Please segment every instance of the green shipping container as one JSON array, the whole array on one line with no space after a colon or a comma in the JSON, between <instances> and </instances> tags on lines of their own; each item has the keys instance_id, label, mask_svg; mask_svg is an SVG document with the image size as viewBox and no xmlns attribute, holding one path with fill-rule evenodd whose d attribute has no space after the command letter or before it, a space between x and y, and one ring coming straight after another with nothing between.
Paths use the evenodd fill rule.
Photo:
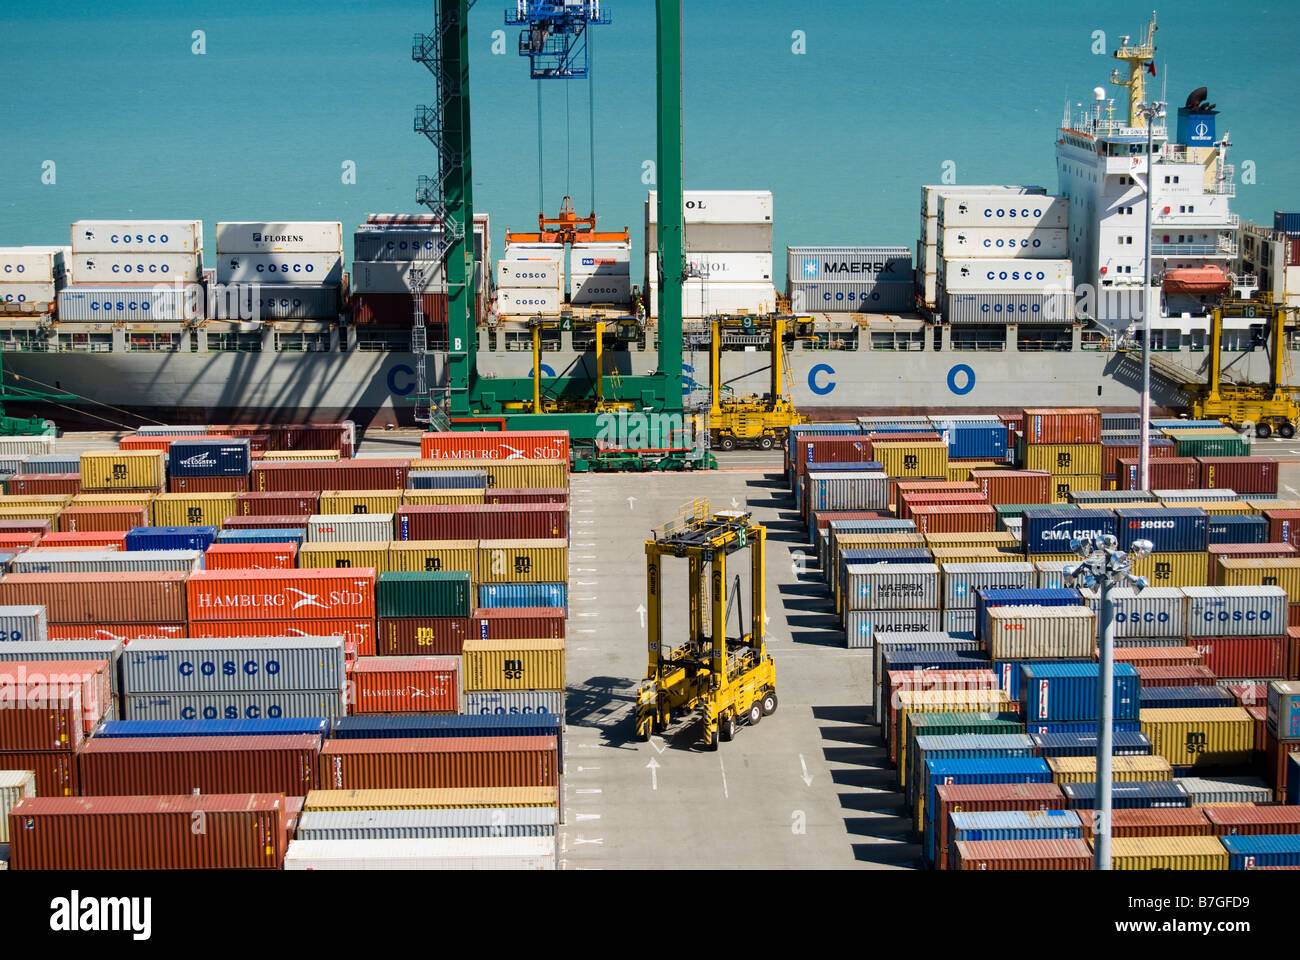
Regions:
<instances>
[{"instance_id":1,"label":"green shipping container","mask_svg":"<svg viewBox=\"0 0 1300 960\"><path fill-rule=\"evenodd\" d=\"M1246 441L1240 436L1216 436L1202 438L1176 437L1176 456L1181 457L1219 457L1248 456L1250 451Z\"/></svg>"},{"instance_id":2,"label":"green shipping container","mask_svg":"<svg viewBox=\"0 0 1300 960\"><path fill-rule=\"evenodd\" d=\"M418 617L469 617L472 612L470 573L465 571L386 571L379 574L376 593L377 614L379 618Z\"/></svg>"},{"instance_id":3,"label":"green shipping container","mask_svg":"<svg viewBox=\"0 0 1300 960\"><path fill-rule=\"evenodd\" d=\"M968 734L1022 734L1026 732L1026 724L1015 714L1008 713L996 715L964 713L942 712L938 713L917 713L909 715L907 735L908 743L909 770L898 769L899 786L905 785L907 776L917 776L915 741L917 736L950 736Z\"/></svg>"}]
</instances>

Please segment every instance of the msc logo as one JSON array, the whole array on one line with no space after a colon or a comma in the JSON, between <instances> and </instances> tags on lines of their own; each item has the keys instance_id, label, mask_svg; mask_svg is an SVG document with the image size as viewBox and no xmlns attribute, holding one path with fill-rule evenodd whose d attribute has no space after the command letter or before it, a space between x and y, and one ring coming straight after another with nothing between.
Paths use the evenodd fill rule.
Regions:
<instances>
[{"instance_id":1,"label":"msc logo","mask_svg":"<svg viewBox=\"0 0 1300 960\"><path fill-rule=\"evenodd\" d=\"M919 456L912 454L904 455L903 465L905 470L914 470L918 469L919 463Z\"/></svg>"},{"instance_id":2,"label":"msc logo","mask_svg":"<svg viewBox=\"0 0 1300 960\"><path fill-rule=\"evenodd\" d=\"M435 557L426 557L424 560L424 567L425 571L440 571L442 568L442 563L441 558Z\"/></svg>"},{"instance_id":3,"label":"msc logo","mask_svg":"<svg viewBox=\"0 0 1300 960\"><path fill-rule=\"evenodd\" d=\"M522 661L515 659L506 659L503 663L503 672L504 678L514 680L521 679L523 674Z\"/></svg>"},{"instance_id":4,"label":"msc logo","mask_svg":"<svg viewBox=\"0 0 1300 960\"><path fill-rule=\"evenodd\" d=\"M1057 467L1059 469L1067 469L1071 466L1072 460L1072 455L1068 452L1059 452L1056 459Z\"/></svg>"},{"instance_id":5,"label":"msc logo","mask_svg":"<svg viewBox=\"0 0 1300 960\"><path fill-rule=\"evenodd\" d=\"M1202 732L1188 732L1185 741L1185 748L1187 753L1192 754L1196 754L1205 753L1207 746L1206 734Z\"/></svg>"},{"instance_id":6,"label":"msc logo","mask_svg":"<svg viewBox=\"0 0 1300 960\"><path fill-rule=\"evenodd\" d=\"M1172 566L1170 562L1164 561L1159 561L1154 564L1154 569L1153 578L1157 580L1167 580L1171 579L1172 573Z\"/></svg>"},{"instance_id":7,"label":"msc logo","mask_svg":"<svg viewBox=\"0 0 1300 960\"><path fill-rule=\"evenodd\" d=\"M368 508L366 504L353 504L352 514L368 514Z\"/></svg>"}]
</instances>

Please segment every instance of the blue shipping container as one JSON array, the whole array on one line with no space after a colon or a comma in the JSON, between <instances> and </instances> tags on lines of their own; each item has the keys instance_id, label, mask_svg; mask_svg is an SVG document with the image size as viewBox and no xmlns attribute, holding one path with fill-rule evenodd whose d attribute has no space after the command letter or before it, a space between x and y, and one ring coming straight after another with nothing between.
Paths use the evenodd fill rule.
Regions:
<instances>
[{"instance_id":1,"label":"blue shipping container","mask_svg":"<svg viewBox=\"0 0 1300 960\"><path fill-rule=\"evenodd\" d=\"M999 784L1052 783L1050 769L1042 758L982 759L955 759L926 761L926 772L929 785L924 794L918 794L918 800L923 800L924 808L922 812L924 842L929 860L934 861L934 822L935 790L937 785L962 784Z\"/></svg>"},{"instance_id":2,"label":"blue shipping container","mask_svg":"<svg viewBox=\"0 0 1300 960\"><path fill-rule=\"evenodd\" d=\"M302 542L305 538L305 530L301 528L249 528L243 529L220 530L217 535L216 542L221 543L263 543L286 542Z\"/></svg>"},{"instance_id":3,"label":"blue shipping container","mask_svg":"<svg viewBox=\"0 0 1300 960\"><path fill-rule=\"evenodd\" d=\"M1077 813L1070 810L1036 810L1028 811L1011 810L1001 811L958 812L951 814L950 839L952 843L963 841L1003 841L1057 839L1083 839L1082 823Z\"/></svg>"},{"instance_id":4,"label":"blue shipping container","mask_svg":"<svg viewBox=\"0 0 1300 960\"><path fill-rule=\"evenodd\" d=\"M1255 514L1226 514L1224 515L1209 515L1208 520L1208 541L1210 545L1219 544L1252 544L1269 542L1269 522L1264 516Z\"/></svg>"},{"instance_id":5,"label":"blue shipping container","mask_svg":"<svg viewBox=\"0 0 1300 960\"><path fill-rule=\"evenodd\" d=\"M1112 788L1112 803L1114 808L1190 807L1190 798L1185 787L1176 780L1166 781L1114 782ZM1062 784L1062 789L1066 796L1067 806L1072 809L1094 809L1096 800L1096 780Z\"/></svg>"},{"instance_id":6,"label":"blue shipping container","mask_svg":"<svg viewBox=\"0 0 1300 960\"><path fill-rule=\"evenodd\" d=\"M1026 732L1032 735L1087 734L1096 734L1097 721L1079 721L1053 722L1033 721L1026 724ZM1140 722L1135 720L1115 720L1112 725L1112 731L1116 734L1123 732L1140 732Z\"/></svg>"},{"instance_id":7,"label":"blue shipping container","mask_svg":"<svg viewBox=\"0 0 1300 960\"><path fill-rule=\"evenodd\" d=\"M1300 213L1294 212L1289 212L1275 211L1274 218L1274 229L1280 232L1293 236L1300 235Z\"/></svg>"},{"instance_id":8,"label":"blue shipping container","mask_svg":"<svg viewBox=\"0 0 1300 960\"><path fill-rule=\"evenodd\" d=\"M951 735L923 735L915 737L908 747L908 768L905 781L905 798L910 806L924 788L928 786L926 760L990 758L1033 758L1034 744L1026 734L988 734L966 733Z\"/></svg>"},{"instance_id":9,"label":"blue shipping container","mask_svg":"<svg viewBox=\"0 0 1300 960\"><path fill-rule=\"evenodd\" d=\"M1237 705L1236 698L1226 688L1215 685L1196 685L1198 686L1143 687L1140 693L1141 705L1144 709L1161 708L1175 708L1180 709L1233 707Z\"/></svg>"},{"instance_id":10,"label":"blue shipping container","mask_svg":"<svg viewBox=\"0 0 1300 960\"><path fill-rule=\"evenodd\" d=\"M1117 521L1114 512L1098 509L1071 510L1054 507L1041 507L1023 511L1022 541L1027 555L1069 553L1071 540L1089 538L1095 539L1105 535L1117 535Z\"/></svg>"},{"instance_id":11,"label":"blue shipping container","mask_svg":"<svg viewBox=\"0 0 1300 960\"><path fill-rule=\"evenodd\" d=\"M1200 508L1130 508L1116 511L1120 549L1128 550L1136 540L1144 539L1153 542L1155 552L1174 552L1178 553L1203 552L1208 548L1208 516Z\"/></svg>"},{"instance_id":12,"label":"blue shipping container","mask_svg":"<svg viewBox=\"0 0 1300 960\"><path fill-rule=\"evenodd\" d=\"M215 439L198 438L173 441L168 449L167 464L169 476L179 477L248 476L251 465L250 441L246 439Z\"/></svg>"},{"instance_id":13,"label":"blue shipping container","mask_svg":"<svg viewBox=\"0 0 1300 960\"><path fill-rule=\"evenodd\" d=\"M1077 663L1025 663L1021 668L1021 701L1027 721L1055 721L1088 720L1097 718L1099 664ZM1131 663L1117 662L1113 664L1114 678L1114 718L1121 720L1138 720L1140 680L1136 669Z\"/></svg>"},{"instance_id":14,"label":"blue shipping container","mask_svg":"<svg viewBox=\"0 0 1300 960\"><path fill-rule=\"evenodd\" d=\"M1073 756L1095 756L1098 748L1098 738L1095 732L1087 733L1030 734L1039 755L1045 758ZM1140 731L1126 732L1112 729L1112 756L1148 756L1153 754L1153 745L1147 736Z\"/></svg>"},{"instance_id":15,"label":"blue shipping container","mask_svg":"<svg viewBox=\"0 0 1300 960\"><path fill-rule=\"evenodd\" d=\"M411 489L485 489L488 485L488 476L486 471L478 470L421 470L408 473L407 487Z\"/></svg>"},{"instance_id":16,"label":"blue shipping container","mask_svg":"<svg viewBox=\"0 0 1300 960\"><path fill-rule=\"evenodd\" d=\"M1300 834L1238 835L1219 837L1229 856L1229 870L1246 870L1274 866L1300 866Z\"/></svg>"},{"instance_id":17,"label":"blue shipping container","mask_svg":"<svg viewBox=\"0 0 1300 960\"><path fill-rule=\"evenodd\" d=\"M957 423L949 426L937 425L942 432L947 434L950 457L1005 460L1007 452L1007 428L999 423Z\"/></svg>"},{"instance_id":18,"label":"blue shipping container","mask_svg":"<svg viewBox=\"0 0 1300 960\"><path fill-rule=\"evenodd\" d=\"M331 722L328 718L306 718L264 717L259 719L207 720L125 720L104 722L95 733L95 738L137 738L221 736L318 735L328 736Z\"/></svg>"},{"instance_id":19,"label":"blue shipping container","mask_svg":"<svg viewBox=\"0 0 1300 960\"><path fill-rule=\"evenodd\" d=\"M1081 594L1076 588L1063 588L1005 589L980 589L976 590L975 621L977 639L984 640L986 608L997 606L1069 606L1078 605L1083 602Z\"/></svg>"},{"instance_id":20,"label":"blue shipping container","mask_svg":"<svg viewBox=\"0 0 1300 960\"><path fill-rule=\"evenodd\" d=\"M133 527L126 535L125 544L127 551L164 550L206 550L216 538L220 528L213 526L146 527Z\"/></svg>"},{"instance_id":21,"label":"blue shipping container","mask_svg":"<svg viewBox=\"0 0 1300 960\"><path fill-rule=\"evenodd\" d=\"M485 608L544 607L567 608L567 585L563 583L512 583L510 584L485 584L478 587L478 607Z\"/></svg>"}]
</instances>

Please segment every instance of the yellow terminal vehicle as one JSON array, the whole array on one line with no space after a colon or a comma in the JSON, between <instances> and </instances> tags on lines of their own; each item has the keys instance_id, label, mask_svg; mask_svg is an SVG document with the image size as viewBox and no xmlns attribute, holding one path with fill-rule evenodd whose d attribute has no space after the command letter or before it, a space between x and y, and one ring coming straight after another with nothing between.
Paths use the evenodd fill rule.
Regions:
<instances>
[{"instance_id":1,"label":"yellow terminal vehicle","mask_svg":"<svg viewBox=\"0 0 1300 960\"><path fill-rule=\"evenodd\" d=\"M792 400L793 388L783 354L787 320L777 315L769 318L742 316L710 319L710 399L709 422L712 445L717 449L730 450L739 444L751 444L766 450L785 442L788 426L807 422L796 410ZM763 396L723 398L721 378L721 344L724 331L731 337L752 338L756 345L766 335L771 356L769 393ZM810 322L807 317L795 321L795 328Z\"/></svg>"},{"instance_id":2,"label":"yellow terminal vehicle","mask_svg":"<svg viewBox=\"0 0 1300 960\"><path fill-rule=\"evenodd\" d=\"M741 721L754 725L777 710L774 662L765 649L764 628L765 611L763 565L765 528L753 521L750 513L739 511L711 512L707 501L699 498L686 506L681 516L646 541L648 664L646 676L638 690L635 714L636 736L644 741L686 716L702 723L702 738L711 750L722 740L732 740ZM689 560L689 636L685 643L667 652L662 639L662 559L667 556ZM748 548L751 555L751 614L747 634L740 603L738 575L731 591L727 591L727 556ZM726 634L729 593L736 602L740 636L729 639Z\"/></svg>"}]
</instances>

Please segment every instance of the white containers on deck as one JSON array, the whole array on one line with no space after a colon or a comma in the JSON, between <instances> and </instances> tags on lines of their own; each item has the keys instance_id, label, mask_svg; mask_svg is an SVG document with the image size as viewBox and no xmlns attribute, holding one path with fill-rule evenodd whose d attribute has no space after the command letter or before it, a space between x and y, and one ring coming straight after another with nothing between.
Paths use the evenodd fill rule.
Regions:
<instances>
[{"instance_id":1,"label":"white containers on deck","mask_svg":"<svg viewBox=\"0 0 1300 960\"><path fill-rule=\"evenodd\" d=\"M218 254L216 265L218 283L305 284L340 284L342 280L342 252L309 252L305 253L279 252L269 253L243 252Z\"/></svg>"},{"instance_id":2,"label":"white containers on deck","mask_svg":"<svg viewBox=\"0 0 1300 960\"><path fill-rule=\"evenodd\" d=\"M1022 293L1006 291L990 291L965 293L949 291L944 299L944 318L951 324L1001 324L1068 323L1073 321L1075 297L1071 291Z\"/></svg>"},{"instance_id":3,"label":"white containers on deck","mask_svg":"<svg viewBox=\"0 0 1300 960\"><path fill-rule=\"evenodd\" d=\"M940 204L942 199L949 196L978 196L1004 194L1022 196L1041 196L1046 194L1045 188L1038 186L1006 185L924 185L922 189L921 215L923 219L936 219L940 212Z\"/></svg>"},{"instance_id":4,"label":"white containers on deck","mask_svg":"<svg viewBox=\"0 0 1300 960\"><path fill-rule=\"evenodd\" d=\"M497 291L497 313L502 316L558 316L561 310L561 297L558 289L553 290L522 288L505 288L499 287Z\"/></svg>"},{"instance_id":5,"label":"white containers on deck","mask_svg":"<svg viewBox=\"0 0 1300 960\"><path fill-rule=\"evenodd\" d=\"M630 260L631 244L626 241L595 241L573 244L570 251L570 302L579 305L600 303L627 304L631 298Z\"/></svg>"},{"instance_id":6,"label":"white containers on deck","mask_svg":"<svg viewBox=\"0 0 1300 960\"><path fill-rule=\"evenodd\" d=\"M202 263L200 254L136 252L123 251L108 253L90 253L74 252L71 259L70 280L75 284L169 283L177 281L195 283L201 279Z\"/></svg>"},{"instance_id":7,"label":"white containers on deck","mask_svg":"<svg viewBox=\"0 0 1300 960\"><path fill-rule=\"evenodd\" d=\"M497 285L502 287L549 289L559 289L563 279L563 273L559 260L527 260L503 259L497 262Z\"/></svg>"},{"instance_id":8,"label":"white containers on deck","mask_svg":"<svg viewBox=\"0 0 1300 960\"><path fill-rule=\"evenodd\" d=\"M992 194L983 196L955 195L940 197L938 204L938 224L942 228L983 226L988 227L1012 226L1054 229L1067 229L1069 225L1069 198L1026 195L1002 195Z\"/></svg>"},{"instance_id":9,"label":"white containers on deck","mask_svg":"<svg viewBox=\"0 0 1300 960\"><path fill-rule=\"evenodd\" d=\"M446 839L440 838L341 840L294 840L289 843L284 863L284 870L535 870L556 868L556 845L553 837L487 837Z\"/></svg>"},{"instance_id":10,"label":"white containers on deck","mask_svg":"<svg viewBox=\"0 0 1300 960\"><path fill-rule=\"evenodd\" d=\"M144 321L177 322L204 315L205 301L201 288L196 285L188 285L179 291L173 288L155 289L150 286L116 286L87 285L63 288L58 295L58 316L60 320L79 322L110 321Z\"/></svg>"},{"instance_id":11,"label":"white containers on deck","mask_svg":"<svg viewBox=\"0 0 1300 960\"><path fill-rule=\"evenodd\" d=\"M446 292L443 269L440 261L411 260L407 261L353 261L351 276L352 290L356 293L391 293L410 294L413 287L422 288L425 294Z\"/></svg>"},{"instance_id":12,"label":"white containers on deck","mask_svg":"<svg viewBox=\"0 0 1300 960\"><path fill-rule=\"evenodd\" d=\"M1087 659L1093 656L1097 647L1097 616L1087 607L1081 605L1054 607L1026 606L1007 606L986 608L985 615L988 619L985 634L985 643L993 660L1043 659Z\"/></svg>"},{"instance_id":13,"label":"white containers on deck","mask_svg":"<svg viewBox=\"0 0 1300 960\"><path fill-rule=\"evenodd\" d=\"M795 312L810 311L839 312L904 312L912 307L913 277L910 251L902 247L787 247L787 289Z\"/></svg>"},{"instance_id":14,"label":"white containers on deck","mask_svg":"<svg viewBox=\"0 0 1300 960\"><path fill-rule=\"evenodd\" d=\"M940 630L941 614L937 609L923 610L872 610L846 611L845 618L846 646L850 648L869 648L874 646L874 639L877 633L932 633Z\"/></svg>"},{"instance_id":15,"label":"white containers on deck","mask_svg":"<svg viewBox=\"0 0 1300 960\"><path fill-rule=\"evenodd\" d=\"M1064 293L1073 291L1071 261L1063 259L1046 260L953 258L946 256L939 263L939 282L949 293L1007 291L1035 293L1047 290Z\"/></svg>"},{"instance_id":16,"label":"white containers on deck","mask_svg":"<svg viewBox=\"0 0 1300 960\"><path fill-rule=\"evenodd\" d=\"M1068 231L1064 229L1024 227L949 227L942 230L940 242L944 257L984 258L1063 259L1068 257Z\"/></svg>"},{"instance_id":17,"label":"white containers on deck","mask_svg":"<svg viewBox=\"0 0 1300 960\"><path fill-rule=\"evenodd\" d=\"M1186 622L1187 596L1182 588L1169 588L1149 587L1139 593L1129 588L1120 587L1110 591L1115 605L1115 638L1183 638L1186 634ZM1098 591L1086 588L1081 591L1091 609L1099 612L1100 600Z\"/></svg>"},{"instance_id":18,"label":"white containers on deck","mask_svg":"<svg viewBox=\"0 0 1300 960\"><path fill-rule=\"evenodd\" d=\"M1187 636L1191 638L1214 637L1286 636L1288 623L1287 594L1283 588L1275 586L1234 586L1230 587L1186 587L1181 589L1187 598Z\"/></svg>"},{"instance_id":19,"label":"white containers on deck","mask_svg":"<svg viewBox=\"0 0 1300 960\"><path fill-rule=\"evenodd\" d=\"M753 283L770 282L772 277L773 258L771 252L756 252L746 253L724 252L710 253L688 252L685 256L689 273L695 278L715 283Z\"/></svg>"},{"instance_id":20,"label":"white containers on deck","mask_svg":"<svg viewBox=\"0 0 1300 960\"><path fill-rule=\"evenodd\" d=\"M808 491L810 510L882 510L887 508L887 476L884 472L872 471L817 472L811 470L808 474Z\"/></svg>"},{"instance_id":21,"label":"white containers on deck","mask_svg":"<svg viewBox=\"0 0 1300 960\"><path fill-rule=\"evenodd\" d=\"M307 521L307 542L368 542L391 541L394 535L393 514L389 513L366 514L312 515Z\"/></svg>"},{"instance_id":22,"label":"white containers on deck","mask_svg":"<svg viewBox=\"0 0 1300 960\"><path fill-rule=\"evenodd\" d=\"M70 256L70 248L49 246L0 247L0 283L47 283L61 277L66 273L66 256Z\"/></svg>"},{"instance_id":23,"label":"white containers on deck","mask_svg":"<svg viewBox=\"0 0 1300 960\"><path fill-rule=\"evenodd\" d=\"M339 286L330 285L314 286L310 285L268 285L260 288L253 299L261 319L281 320L336 319L340 308Z\"/></svg>"},{"instance_id":24,"label":"white containers on deck","mask_svg":"<svg viewBox=\"0 0 1300 960\"><path fill-rule=\"evenodd\" d=\"M844 601L847 610L926 610L939 608L939 567L934 564L886 564L850 564L846 566L846 581L844 587Z\"/></svg>"},{"instance_id":25,"label":"white containers on deck","mask_svg":"<svg viewBox=\"0 0 1300 960\"><path fill-rule=\"evenodd\" d=\"M288 222L218 222L215 226L216 253L268 253L285 252L302 253L307 252L342 253L342 227L340 222L320 221L292 221Z\"/></svg>"},{"instance_id":26,"label":"white containers on deck","mask_svg":"<svg viewBox=\"0 0 1300 960\"><path fill-rule=\"evenodd\" d=\"M1035 572L1033 566L1026 562L1007 563L950 563L942 565L944 610L974 609L976 591L980 589L1027 589L1035 587ZM966 629L974 629L973 621Z\"/></svg>"},{"instance_id":27,"label":"white containers on deck","mask_svg":"<svg viewBox=\"0 0 1300 960\"><path fill-rule=\"evenodd\" d=\"M508 243L504 257L498 267L497 313L502 316L554 316L559 314L563 303L565 245L557 243L538 243Z\"/></svg>"},{"instance_id":28,"label":"white containers on deck","mask_svg":"<svg viewBox=\"0 0 1300 960\"><path fill-rule=\"evenodd\" d=\"M684 223L689 224L720 224L753 225L773 222L773 195L770 191L724 190L685 190L683 200ZM647 223L657 224L658 208L656 191L649 191L647 201Z\"/></svg>"},{"instance_id":29,"label":"white containers on deck","mask_svg":"<svg viewBox=\"0 0 1300 960\"><path fill-rule=\"evenodd\" d=\"M178 253L201 254L203 247L203 226L201 220L128 220L124 221L106 220L83 220L71 224L71 243L74 253Z\"/></svg>"}]
</instances>

